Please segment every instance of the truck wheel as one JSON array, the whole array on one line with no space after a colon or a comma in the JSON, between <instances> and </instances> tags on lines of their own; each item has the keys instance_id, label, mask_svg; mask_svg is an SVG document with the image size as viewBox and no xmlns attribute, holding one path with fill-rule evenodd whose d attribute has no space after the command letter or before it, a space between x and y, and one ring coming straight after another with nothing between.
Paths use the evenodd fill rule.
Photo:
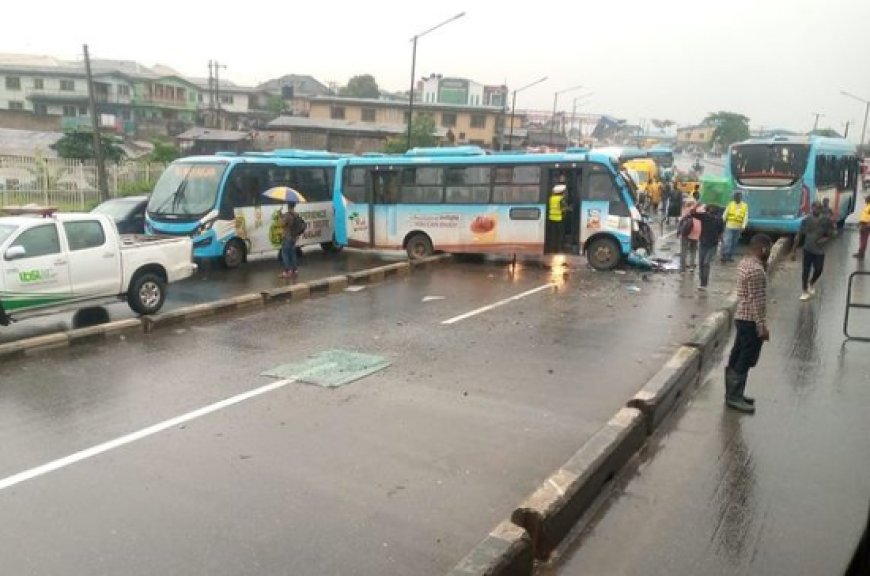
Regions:
<instances>
[{"instance_id":1,"label":"truck wheel","mask_svg":"<svg viewBox=\"0 0 870 576\"><path fill-rule=\"evenodd\" d=\"M225 268L232 269L237 268L245 261L246 249L244 244L238 239L228 241L225 247L222 261Z\"/></svg>"},{"instance_id":2,"label":"truck wheel","mask_svg":"<svg viewBox=\"0 0 870 576\"><path fill-rule=\"evenodd\" d=\"M407 253L410 259L415 260L425 258L433 254L433 246L431 241L427 235L420 233L415 234L407 241L406 248Z\"/></svg>"},{"instance_id":3,"label":"truck wheel","mask_svg":"<svg viewBox=\"0 0 870 576\"><path fill-rule=\"evenodd\" d=\"M595 269L601 271L609 271L616 267L622 259L622 255L619 244L613 238L601 237L595 239L587 245L586 253L589 264Z\"/></svg>"},{"instance_id":4,"label":"truck wheel","mask_svg":"<svg viewBox=\"0 0 870 576\"><path fill-rule=\"evenodd\" d=\"M129 287L127 296L128 304L133 311L141 315L149 315L154 314L160 310L165 302L166 292L166 282L159 276L152 273L143 273L134 277Z\"/></svg>"}]
</instances>

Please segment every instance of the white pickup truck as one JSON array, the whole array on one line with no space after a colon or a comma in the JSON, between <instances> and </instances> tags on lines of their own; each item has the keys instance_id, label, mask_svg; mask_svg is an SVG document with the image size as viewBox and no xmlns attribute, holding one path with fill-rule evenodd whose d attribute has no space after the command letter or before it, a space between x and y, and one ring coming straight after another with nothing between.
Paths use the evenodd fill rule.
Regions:
<instances>
[{"instance_id":1,"label":"white pickup truck","mask_svg":"<svg viewBox=\"0 0 870 576\"><path fill-rule=\"evenodd\" d=\"M162 307L166 296L166 285L191 276L197 268L192 259L192 241L188 238L169 238L119 235L111 218L98 214L45 213L41 216L27 215L0 217L0 324L8 324L9 320L60 309L78 308L113 299L125 299L137 314L154 314Z\"/></svg>"}]
</instances>

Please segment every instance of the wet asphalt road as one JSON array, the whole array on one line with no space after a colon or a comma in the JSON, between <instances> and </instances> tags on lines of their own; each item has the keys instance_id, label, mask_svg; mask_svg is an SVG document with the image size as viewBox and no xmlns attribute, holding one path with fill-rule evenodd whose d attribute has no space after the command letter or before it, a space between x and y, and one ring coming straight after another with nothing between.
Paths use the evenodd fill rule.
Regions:
<instances>
[{"instance_id":1,"label":"wet asphalt road","mask_svg":"<svg viewBox=\"0 0 870 576\"><path fill-rule=\"evenodd\" d=\"M870 363L870 343L844 341L842 330L847 276L858 266L852 257L858 234L852 229L830 248L818 298L810 303L800 303L800 263L787 263L772 284L772 342L764 348L759 366L751 373L748 394L757 398L758 414L744 417L724 409L721 364L688 404L653 441L637 467L618 485L611 500L549 574L580 575L766 574L771 575L826 575L843 574L864 527L870 502ZM870 311L858 311L851 321L854 330L870 337ZM870 279L856 286L855 301L870 303Z\"/></svg>"},{"instance_id":2,"label":"wet asphalt road","mask_svg":"<svg viewBox=\"0 0 870 576\"><path fill-rule=\"evenodd\" d=\"M631 396L729 289L728 269L715 272L720 290L699 298L692 279L678 275L600 274L579 265L557 273L531 262L512 272L498 261L444 264L362 290L190 325L172 331L74 347L0 365L0 480L198 408L273 382L258 373L333 347L376 354L393 362L388 369L336 390L295 383L121 447L0 490L0 517L15 520L0 523L0 556L6 573L15 574L442 574L451 567L545 477L563 462ZM559 285L447 326L442 321L551 282Z\"/></svg>"},{"instance_id":3,"label":"wet asphalt road","mask_svg":"<svg viewBox=\"0 0 870 576\"><path fill-rule=\"evenodd\" d=\"M176 308L264 290L287 283L277 276L281 269L273 259L260 259L248 263L235 270L227 270L214 263L200 263L200 268L194 276L181 282L169 285L167 299L163 311L168 311ZM338 254L325 253L317 248L305 250L304 255L300 260L299 282L303 282L334 275L381 265L406 258L403 253L386 253L345 250ZM10 327L0 328L0 343L80 327L81 323L73 312L48 315L37 318L26 319ZM120 302L101 307L111 320L136 317L125 302Z\"/></svg>"}]
</instances>

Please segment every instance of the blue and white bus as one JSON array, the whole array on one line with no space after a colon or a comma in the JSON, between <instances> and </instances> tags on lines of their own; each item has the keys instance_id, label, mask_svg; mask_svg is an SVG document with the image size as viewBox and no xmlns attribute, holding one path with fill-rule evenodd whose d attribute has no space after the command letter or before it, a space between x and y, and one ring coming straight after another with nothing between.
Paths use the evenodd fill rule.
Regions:
<instances>
[{"instance_id":1,"label":"blue and white bus","mask_svg":"<svg viewBox=\"0 0 870 576\"><path fill-rule=\"evenodd\" d=\"M350 246L406 250L411 258L425 257L434 252L548 254L586 253L589 263L597 269L612 269L635 248L651 248L651 234L638 212L630 185L619 173L617 164L610 156L595 153L489 154L477 147L414 149L403 155L350 157L344 161L343 191L347 201L347 233ZM568 206L563 238L549 238L554 232L546 227L548 198L555 184L565 184Z\"/></svg>"},{"instance_id":2,"label":"blue and white bus","mask_svg":"<svg viewBox=\"0 0 870 576\"><path fill-rule=\"evenodd\" d=\"M672 149L665 147L655 147L647 150L647 156L655 161L659 168L661 176L663 180L670 181L674 174L674 155Z\"/></svg>"},{"instance_id":3,"label":"blue and white bus","mask_svg":"<svg viewBox=\"0 0 870 576\"><path fill-rule=\"evenodd\" d=\"M195 258L221 261L228 268L237 267L251 256L276 253L281 241L280 212L284 207L282 203L263 197L262 193L273 186L288 186L301 192L309 201L297 205L297 209L309 226L298 245L320 244L325 251L337 251L346 244L339 164L342 157L331 153L294 150L277 150L272 152L190 157L174 161L160 177L149 200L146 215L146 232L150 234L181 235L194 237Z\"/></svg>"},{"instance_id":4,"label":"blue and white bus","mask_svg":"<svg viewBox=\"0 0 870 576\"><path fill-rule=\"evenodd\" d=\"M741 190L749 206L749 229L774 233L797 233L802 220L809 212L813 202L827 200L840 227L856 207L859 164L856 147L846 139L811 136L778 136L773 138L752 139L730 146L725 171L735 184L735 190Z\"/></svg>"}]
</instances>

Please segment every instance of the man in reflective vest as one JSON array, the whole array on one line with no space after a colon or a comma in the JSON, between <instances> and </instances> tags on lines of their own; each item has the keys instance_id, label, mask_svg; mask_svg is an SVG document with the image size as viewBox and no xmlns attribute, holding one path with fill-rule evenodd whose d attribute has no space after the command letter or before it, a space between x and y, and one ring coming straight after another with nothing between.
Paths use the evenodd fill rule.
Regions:
<instances>
[{"instance_id":1,"label":"man in reflective vest","mask_svg":"<svg viewBox=\"0 0 870 576\"><path fill-rule=\"evenodd\" d=\"M733 200L728 205L724 214L725 228L721 256L722 263L733 262L733 255L740 237L747 226L748 222L748 204L743 199L741 191L734 191Z\"/></svg>"},{"instance_id":2,"label":"man in reflective vest","mask_svg":"<svg viewBox=\"0 0 870 576\"><path fill-rule=\"evenodd\" d=\"M565 224L564 220L568 207L565 199L566 185L562 184L554 186L548 202L547 236L548 246L548 252L555 253L562 251L565 229Z\"/></svg>"}]
</instances>

